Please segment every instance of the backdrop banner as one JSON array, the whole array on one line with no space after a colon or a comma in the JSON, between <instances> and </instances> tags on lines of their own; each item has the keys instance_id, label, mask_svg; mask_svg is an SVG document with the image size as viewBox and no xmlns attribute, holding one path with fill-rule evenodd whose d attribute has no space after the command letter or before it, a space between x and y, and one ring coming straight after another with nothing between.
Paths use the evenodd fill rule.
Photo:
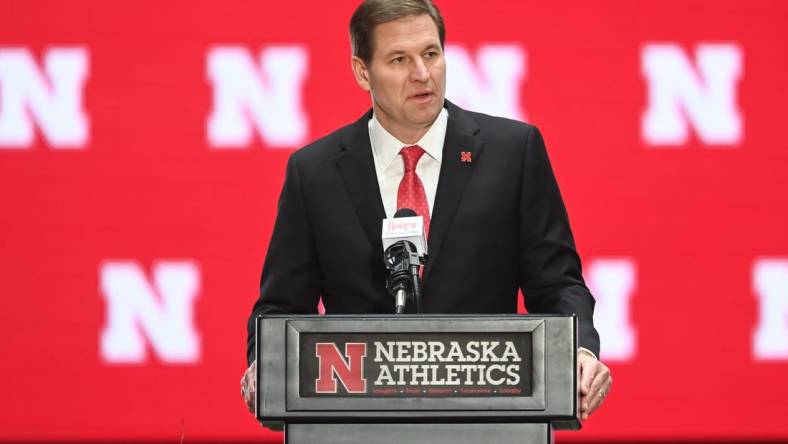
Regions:
<instances>
[{"instance_id":1,"label":"backdrop banner","mask_svg":"<svg viewBox=\"0 0 788 444\"><path fill-rule=\"evenodd\" d=\"M168 1L0 0L0 351L0 440L279 441L282 436L261 428L246 411L238 384L246 365L246 321L258 291L260 272L272 229L288 156L296 149L360 117L372 104L352 78L347 26L357 1L272 2L235 0ZM559 433L558 440L788 440L784 408L788 393L788 140L784 109L788 99L788 3L775 1L702 0L555 2L489 0L483 3L439 1L446 22L447 98L464 108L526 121L541 129L567 207L588 285L597 299L595 320L601 335L602 357L612 370L614 385L605 405L586 422L581 433Z\"/></svg>"}]
</instances>

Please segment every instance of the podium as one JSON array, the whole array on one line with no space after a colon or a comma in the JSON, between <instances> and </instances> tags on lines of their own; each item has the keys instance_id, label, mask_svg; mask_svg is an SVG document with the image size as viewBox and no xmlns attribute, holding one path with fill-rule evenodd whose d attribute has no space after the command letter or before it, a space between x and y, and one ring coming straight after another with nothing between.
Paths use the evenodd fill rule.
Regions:
<instances>
[{"instance_id":1,"label":"podium","mask_svg":"<svg viewBox=\"0 0 788 444\"><path fill-rule=\"evenodd\" d=\"M257 318L257 384L256 417L268 428L285 431L286 443L403 443L458 444L486 442L503 443L551 443L553 429L580 429L577 413L578 393L576 384L577 322L575 316L531 315L402 315L394 316L372 315L306 316L298 315L268 315Z\"/></svg>"}]
</instances>

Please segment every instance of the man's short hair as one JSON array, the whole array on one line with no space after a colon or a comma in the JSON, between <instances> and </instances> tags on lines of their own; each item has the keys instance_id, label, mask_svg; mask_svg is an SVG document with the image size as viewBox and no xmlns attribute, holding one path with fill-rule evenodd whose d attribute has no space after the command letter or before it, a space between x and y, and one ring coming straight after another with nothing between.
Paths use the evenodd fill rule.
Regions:
<instances>
[{"instance_id":1,"label":"man's short hair","mask_svg":"<svg viewBox=\"0 0 788 444\"><path fill-rule=\"evenodd\" d=\"M378 25L412 15L428 14L437 27L442 48L445 41L445 25L439 10L430 0L365 0L356 10L351 19L349 27L352 51L353 55L358 57L366 63L371 61L374 49L373 44L374 31Z\"/></svg>"}]
</instances>

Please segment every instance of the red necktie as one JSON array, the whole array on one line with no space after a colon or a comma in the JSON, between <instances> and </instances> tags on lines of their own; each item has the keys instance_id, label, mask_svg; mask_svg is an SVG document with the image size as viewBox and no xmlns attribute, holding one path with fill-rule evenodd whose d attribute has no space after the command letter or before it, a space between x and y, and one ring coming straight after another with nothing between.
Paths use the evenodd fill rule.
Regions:
<instances>
[{"instance_id":1,"label":"red necktie","mask_svg":"<svg viewBox=\"0 0 788 444\"><path fill-rule=\"evenodd\" d=\"M423 217L424 223L425 235L429 235L430 213L424 187L422 182L416 173L416 166L420 158L425 152L422 148L417 145L403 147L400 153L403 159L405 172L398 188L397 203L397 209L407 208L412 209L418 215Z\"/></svg>"}]
</instances>

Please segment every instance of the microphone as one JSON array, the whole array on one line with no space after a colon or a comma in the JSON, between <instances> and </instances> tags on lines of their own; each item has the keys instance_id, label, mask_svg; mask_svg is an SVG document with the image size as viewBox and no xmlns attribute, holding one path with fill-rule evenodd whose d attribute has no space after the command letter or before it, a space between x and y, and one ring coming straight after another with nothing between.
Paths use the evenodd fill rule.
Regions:
<instances>
[{"instance_id":1,"label":"microphone","mask_svg":"<svg viewBox=\"0 0 788 444\"><path fill-rule=\"evenodd\" d=\"M413 217L418 217L416 212L413 210L409 208L399 208L395 213L394 218Z\"/></svg>"},{"instance_id":2,"label":"microphone","mask_svg":"<svg viewBox=\"0 0 788 444\"><path fill-rule=\"evenodd\" d=\"M392 219L383 219L382 237L384 250L384 261L389 272L386 282L387 290L395 297L395 314L404 314L407 301L411 297L415 299L418 313L422 312L420 280L419 275L419 268L426 259L427 244L425 239L423 218L419 216L411 209L404 208L397 211Z\"/></svg>"}]
</instances>

